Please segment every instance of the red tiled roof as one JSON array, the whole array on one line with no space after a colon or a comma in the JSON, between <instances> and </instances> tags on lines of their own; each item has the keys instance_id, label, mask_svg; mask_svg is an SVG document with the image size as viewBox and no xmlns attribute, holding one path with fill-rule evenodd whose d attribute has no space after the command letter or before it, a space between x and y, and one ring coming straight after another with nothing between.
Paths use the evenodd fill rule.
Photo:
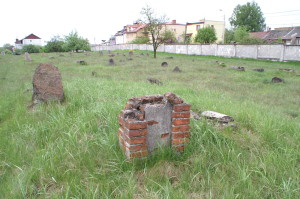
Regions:
<instances>
[{"instance_id":1,"label":"red tiled roof","mask_svg":"<svg viewBox=\"0 0 300 199\"><path fill-rule=\"evenodd\" d=\"M42 39L37 36L33 34L31 34L24 38L25 39Z\"/></svg>"},{"instance_id":2,"label":"red tiled roof","mask_svg":"<svg viewBox=\"0 0 300 199\"><path fill-rule=\"evenodd\" d=\"M127 25L127 28L128 26L130 30L131 28L133 29L125 32L127 33L133 33L137 32L141 29L143 28L148 24L135 24L131 25Z\"/></svg>"},{"instance_id":3,"label":"red tiled roof","mask_svg":"<svg viewBox=\"0 0 300 199\"><path fill-rule=\"evenodd\" d=\"M257 38L263 39L271 32L250 32L250 34L249 32L250 36Z\"/></svg>"}]
</instances>

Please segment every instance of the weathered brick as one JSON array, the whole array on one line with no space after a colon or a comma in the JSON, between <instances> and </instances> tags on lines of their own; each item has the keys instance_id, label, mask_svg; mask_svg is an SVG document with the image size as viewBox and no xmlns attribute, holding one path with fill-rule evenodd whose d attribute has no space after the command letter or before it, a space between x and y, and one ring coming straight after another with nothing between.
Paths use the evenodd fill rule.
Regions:
<instances>
[{"instance_id":1,"label":"weathered brick","mask_svg":"<svg viewBox=\"0 0 300 199\"><path fill-rule=\"evenodd\" d=\"M142 144L140 145L126 145L126 149L127 147L129 151L146 151L147 149L147 145L146 144Z\"/></svg>"},{"instance_id":2,"label":"weathered brick","mask_svg":"<svg viewBox=\"0 0 300 199\"><path fill-rule=\"evenodd\" d=\"M118 117L118 121L120 126L125 126L125 122L123 118L122 117Z\"/></svg>"},{"instance_id":3,"label":"weathered brick","mask_svg":"<svg viewBox=\"0 0 300 199\"><path fill-rule=\"evenodd\" d=\"M190 126L188 125L185 125L181 126L172 126L172 132L178 132L183 131L181 132L189 131L190 130Z\"/></svg>"},{"instance_id":4,"label":"weathered brick","mask_svg":"<svg viewBox=\"0 0 300 199\"><path fill-rule=\"evenodd\" d=\"M183 152L185 147L184 145L175 145L171 147L173 148L173 149L179 152Z\"/></svg>"},{"instance_id":5,"label":"weathered brick","mask_svg":"<svg viewBox=\"0 0 300 199\"><path fill-rule=\"evenodd\" d=\"M182 119L173 119L172 124L175 125L183 125L190 124L190 119L189 118L186 118Z\"/></svg>"},{"instance_id":6,"label":"weathered brick","mask_svg":"<svg viewBox=\"0 0 300 199\"><path fill-rule=\"evenodd\" d=\"M177 112L173 111L172 114L172 118L190 118L190 111L181 112Z\"/></svg>"},{"instance_id":7,"label":"weathered brick","mask_svg":"<svg viewBox=\"0 0 300 199\"><path fill-rule=\"evenodd\" d=\"M172 139L172 145L181 145L185 143L185 139L181 138L183 139Z\"/></svg>"},{"instance_id":8,"label":"weathered brick","mask_svg":"<svg viewBox=\"0 0 300 199\"><path fill-rule=\"evenodd\" d=\"M183 103L183 100L179 97L174 94L175 93L167 92L169 93L165 93L164 95L171 104L179 104Z\"/></svg>"},{"instance_id":9,"label":"weathered brick","mask_svg":"<svg viewBox=\"0 0 300 199\"><path fill-rule=\"evenodd\" d=\"M181 132L183 133L179 132L181 133L173 133L172 136L173 139L176 139L188 137L190 136L190 132Z\"/></svg>"},{"instance_id":10,"label":"weathered brick","mask_svg":"<svg viewBox=\"0 0 300 199\"><path fill-rule=\"evenodd\" d=\"M125 124L126 128L130 129L131 130L139 129L143 129L147 128L147 122L143 121L139 121L127 122L125 120Z\"/></svg>"},{"instance_id":11,"label":"weathered brick","mask_svg":"<svg viewBox=\"0 0 300 199\"><path fill-rule=\"evenodd\" d=\"M182 104L174 105L173 108L173 110L178 112L183 111L189 111L191 106L192 105L184 103Z\"/></svg>"},{"instance_id":12,"label":"weathered brick","mask_svg":"<svg viewBox=\"0 0 300 199\"><path fill-rule=\"evenodd\" d=\"M166 134L162 134L161 137L161 138L165 138L170 136L170 134L168 133L164 133Z\"/></svg>"},{"instance_id":13,"label":"weathered brick","mask_svg":"<svg viewBox=\"0 0 300 199\"><path fill-rule=\"evenodd\" d=\"M146 137L138 137L130 138L126 136L125 135L126 142L131 145L134 144L142 144L146 143Z\"/></svg>"},{"instance_id":14,"label":"weathered brick","mask_svg":"<svg viewBox=\"0 0 300 199\"><path fill-rule=\"evenodd\" d=\"M126 129L124 131L124 135L125 133L128 137L132 138L130 137L138 137L147 135L147 129L134 130L130 130Z\"/></svg>"},{"instance_id":15,"label":"weathered brick","mask_svg":"<svg viewBox=\"0 0 300 199\"><path fill-rule=\"evenodd\" d=\"M129 154L129 158L133 158L144 157L148 156L148 152L146 151L142 151L144 152L134 152Z\"/></svg>"}]
</instances>

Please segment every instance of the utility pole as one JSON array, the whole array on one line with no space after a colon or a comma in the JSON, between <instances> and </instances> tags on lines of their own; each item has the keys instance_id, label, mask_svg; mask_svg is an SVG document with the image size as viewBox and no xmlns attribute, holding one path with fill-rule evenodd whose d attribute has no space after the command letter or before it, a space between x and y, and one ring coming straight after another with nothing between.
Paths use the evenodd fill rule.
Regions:
<instances>
[{"instance_id":1,"label":"utility pole","mask_svg":"<svg viewBox=\"0 0 300 199\"><path fill-rule=\"evenodd\" d=\"M223 43L222 41L223 45L225 42L225 13L222 9L218 9L222 12L223 12L223 17L224 25L222 37Z\"/></svg>"}]
</instances>

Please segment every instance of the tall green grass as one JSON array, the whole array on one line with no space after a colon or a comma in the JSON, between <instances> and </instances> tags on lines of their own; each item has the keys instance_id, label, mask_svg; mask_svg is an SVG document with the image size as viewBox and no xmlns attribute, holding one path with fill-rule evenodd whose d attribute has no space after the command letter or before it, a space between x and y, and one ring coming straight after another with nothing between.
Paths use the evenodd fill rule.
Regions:
<instances>
[{"instance_id":1,"label":"tall green grass","mask_svg":"<svg viewBox=\"0 0 300 199\"><path fill-rule=\"evenodd\" d=\"M286 63L245 59L234 59L214 57L178 55L161 53L157 59L139 55L138 50L130 62L123 54L127 55L127 51L118 51L119 55L114 57L117 66L108 66L108 56L101 57L95 52L87 56L83 54L65 54L64 58L52 53L44 57L38 54L32 54L33 62L24 62L23 57L10 55L0 57L0 174L0 198L159 198L299 198L300 192L300 144L300 78L294 74L277 70L283 67L293 68L299 74L300 64L296 62ZM204 119L191 121L191 138L185 152L180 155L163 149L147 159L128 162L118 145L117 131L118 127L117 117L130 97L154 94L162 94L166 92L174 92L192 105L192 110L196 111L213 110L234 116L238 129L227 128L220 130ZM33 109L27 108L31 100L32 76L35 68L42 62L51 62L58 67L62 74L66 100L61 104L52 103L41 105ZM163 81L163 86L152 85L145 80L149 77L153 77ZM272 84L270 79L275 76L285 78L284 84ZM246 72L241 72L230 69L230 65L238 65L246 67ZM184 72L173 74L172 69L178 65ZM77 65L76 60L87 60L88 66ZM258 67L266 69L263 74L250 70ZM164 68L160 66L162 61L167 61L170 67ZM215 61L225 62L227 68L220 67ZM91 75L92 71L97 72L97 78ZM171 56L175 59L165 59ZM50 55L56 58L49 59Z\"/></svg>"}]
</instances>

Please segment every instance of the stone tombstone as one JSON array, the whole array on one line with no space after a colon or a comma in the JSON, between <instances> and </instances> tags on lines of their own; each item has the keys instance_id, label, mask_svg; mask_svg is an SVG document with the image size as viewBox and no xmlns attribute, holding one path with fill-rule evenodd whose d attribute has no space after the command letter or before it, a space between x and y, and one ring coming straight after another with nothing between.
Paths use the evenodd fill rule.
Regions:
<instances>
[{"instance_id":1,"label":"stone tombstone","mask_svg":"<svg viewBox=\"0 0 300 199\"><path fill-rule=\"evenodd\" d=\"M121 111L118 120L120 125L119 132L119 143L125 154L128 159L139 158L145 157L154 152L160 148L169 147L178 152L183 152L185 145L189 140L190 132L189 128L190 120L190 105L185 103L181 98L172 93L167 93L163 95L154 95L131 98L126 104L125 109Z\"/></svg>"},{"instance_id":2,"label":"stone tombstone","mask_svg":"<svg viewBox=\"0 0 300 199\"><path fill-rule=\"evenodd\" d=\"M129 56L133 56L133 52L131 51L129 51Z\"/></svg>"},{"instance_id":3,"label":"stone tombstone","mask_svg":"<svg viewBox=\"0 0 300 199\"><path fill-rule=\"evenodd\" d=\"M182 72L182 71L177 65L173 70L173 72Z\"/></svg>"},{"instance_id":4,"label":"stone tombstone","mask_svg":"<svg viewBox=\"0 0 300 199\"><path fill-rule=\"evenodd\" d=\"M161 65L163 67L167 67L168 65L168 63L166 62L162 62Z\"/></svg>"},{"instance_id":5,"label":"stone tombstone","mask_svg":"<svg viewBox=\"0 0 300 199\"><path fill-rule=\"evenodd\" d=\"M146 78L148 79L146 80L152 84L163 85L163 83L162 82L155 78Z\"/></svg>"},{"instance_id":6,"label":"stone tombstone","mask_svg":"<svg viewBox=\"0 0 300 199\"><path fill-rule=\"evenodd\" d=\"M251 70L259 72L264 72L264 69L262 68L255 68Z\"/></svg>"},{"instance_id":7,"label":"stone tombstone","mask_svg":"<svg viewBox=\"0 0 300 199\"><path fill-rule=\"evenodd\" d=\"M3 50L1 53L2 56L5 56L5 52Z\"/></svg>"},{"instance_id":8,"label":"stone tombstone","mask_svg":"<svg viewBox=\"0 0 300 199\"><path fill-rule=\"evenodd\" d=\"M273 77L272 79L272 83L282 83L285 81L282 79L277 77Z\"/></svg>"},{"instance_id":9,"label":"stone tombstone","mask_svg":"<svg viewBox=\"0 0 300 199\"><path fill-rule=\"evenodd\" d=\"M111 59L113 58L109 59L108 63L109 62L108 64L111 65L115 65L115 63L113 59Z\"/></svg>"},{"instance_id":10,"label":"stone tombstone","mask_svg":"<svg viewBox=\"0 0 300 199\"><path fill-rule=\"evenodd\" d=\"M58 68L51 64L47 63L41 63L36 69L33 78L33 94L32 98L33 104L37 104L40 102L60 101L61 103L64 99L64 95L62 81L61 75L58 69Z\"/></svg>"},{"instance_id":11,"label":"stone tombstone","mask_svg":"<svg viewBox=\"0 0 300 199\"><path fill-rule=\"evenodd\" d=\"M27 52L25 52L24 56L26 61L32 61L32 60L29 53Z\"/></svg>"}]
</instances>

